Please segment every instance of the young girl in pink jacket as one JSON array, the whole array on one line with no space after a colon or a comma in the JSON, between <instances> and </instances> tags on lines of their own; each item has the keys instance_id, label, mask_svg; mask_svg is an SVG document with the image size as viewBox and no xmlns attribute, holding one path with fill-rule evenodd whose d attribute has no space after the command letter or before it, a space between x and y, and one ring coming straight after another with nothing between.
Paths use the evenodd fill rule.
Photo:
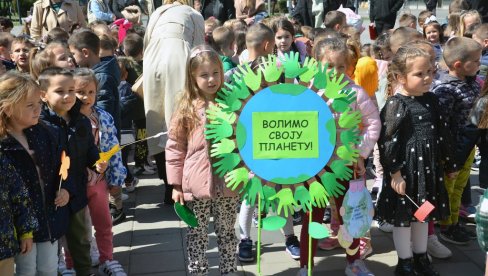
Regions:
<instances>
[{"instance_id":1,"label":"young girl in pink jacket","mask_svg":"<svg viewBox=\"0 0 488 276\"><path fill-rule=\"evenodd\" d=\"M188 269L191 274L208 275L208 261L205 254L208 244L208 227L210 215L213 215L220 259L220 271L222 275L230 274L236 271L236 257L237 239L234 226L238 201L237 194L225 187L224 180L212 173L211 159L209 155L209 142L205 139L206 109L215 104L216 93L221 89L223 82L223 66L217 53L207 46L202 45L194 48L191 52L187 64L185 89L182 94L176 111L172 117L166 148L166 166L169 185L173 185L173 201L186 205L194 212L199 224L196 228L189 227L186 238L187 239Z\"/></svg>"},{"instance_id":2,"label":"young girl in pink jacket","mask_svg":"<svg viewBox=\"0 0 488 276\"><path fill-rule=\"evenodd\" d=\"M344 81L349 81L349 84L343 89L351 89L356 92L356 99L351 105L352 110L360 110L362 117L362 121L360 127L362 140L358 148L360 155L356 163L349 165L358 177L362 177L365 172L364 160L368 158L379 136L381 128L381 124L377 107L364 90L347 77L344 77ZM348 68L348 52L346 44L341 40L337 38L327 38L319 42L314 48L314 57L323 64L327 63L330 69L334 69L337 74L345 74L346 68ZM359 250L353 255L346 254L347 264L345 275L373 275L367 268L360 258L360 252ZM331 208L332 215L339 219L339 223L342 224L342 219L338 212L342 205L344 195L331 199L331 205L335 204L335 208ZM305 242L300 245L300 265L303 269L307 264L308 260L308 243ZM325 211L325 209L313 207L312 220L316 222L321 222ZM308 223L303 223L302 227L300 241L308 241ZM315 255L317 244L317 240L312 240L312 255ZM337 182L341 184L346 188L346 192L349 186L349 182L336 179ZM350 248L354 248L358 247L360 239L354 239ZM333 112L334 119L338 120L341 114ZM339 137L343 129L337 128L337 137ZM308 221L309 212L301 220ZM336 147L340 146L340 139L337 139ZM335 154L329 163L338 158ZM331 105L333 100L327 104ZM300 271L305 273L305 269Z\"/></svg>"}]
</instances>

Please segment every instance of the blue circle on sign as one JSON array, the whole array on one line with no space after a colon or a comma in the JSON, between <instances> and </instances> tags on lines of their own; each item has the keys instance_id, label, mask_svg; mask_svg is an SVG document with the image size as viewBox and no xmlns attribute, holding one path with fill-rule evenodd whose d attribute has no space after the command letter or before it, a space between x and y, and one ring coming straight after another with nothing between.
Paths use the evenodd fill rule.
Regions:
<instances>
[{"instance_id":1,"label":"blue circle on sign","mask_svg":"<svg viewBox=\"0 0 488 276\"><path fill-rule=\"evenodd\" d=\"M313 91L303 86L295 84L278 84L264 89L259 92L250 99L243 108L239 117L236 132L237 141L242 159L248 168L258 176L265 180L279 184L294 184L306 181L320 172L326 166L332 155L335 147L336 137L336 130L335 121L326 101ZM252 117L254 112L302 112L305 111L318 111L318 137L319 149L317 158L290 158L268 159L255 159L253 156L253 136Z\"/></svg>"}]
</instances>

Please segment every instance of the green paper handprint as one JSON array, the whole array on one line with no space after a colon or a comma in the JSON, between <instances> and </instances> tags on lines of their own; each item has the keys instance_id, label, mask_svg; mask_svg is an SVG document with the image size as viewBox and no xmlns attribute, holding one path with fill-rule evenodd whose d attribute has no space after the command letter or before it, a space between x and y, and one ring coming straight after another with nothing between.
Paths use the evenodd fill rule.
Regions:
<instances>
[{"instance_id":1,"label":"green paper handprint","mask_svg":"<svg viewBox=\"0 0 488 276\"><path fill-rule=\"evenodd\" d=\"M245 199L250 206L254 206L256 202L256 198L259 193L263 198L263 192L262 188L263 188L261 181L257 177L253 177L247 184L244 188L243 190L244 194L243 198Z\"/></svg>"},{"instance_id":2,"label":"green paper handprint","mask_svg":"<svg viewBox=\"0 0 488 276\"><path fill-rule=\"evenodd\" d=\"M340 137L341 141L343 144L347 144L352 143L356 145L359 145L361 141L360 132L357 126L356 127L345 130L341 132Z\"/></svg>"},{"instance_id":3,"label":"green paper handprint","mask_svg":"<svg viewBox=\"0 0 488 276\"><path fill-rule=\"evenodd\" d=\"M226 138L223 139L219 141L221 142L214 143L212 144L211 153L210 157L217 157L223 154L230 153L236 148L236 145L234 141Z\"/></svg>"},{"instance_id":4,"label":"green paper handprint","mask_svg":"<svg viewBox=\"0 0 488 276\"><path fill-rule=\"evenodd\" d=\"M336 180L336 176L333 173L327 172L320 176L320 177L323 184L328 194L333 195L331 196L337 197L344 194L345 188L345 187Z\"/></svg>"},{"instance_id":5,"label":"green paper handprint","mask_svg":"<svg viewBox=\"0 0 488 276\"><path fill-rule=\"evenodd\" d=\"M307 69L307 71L300 74L300 80L304 82L309 82L319 71L318 67L318 62L313 58L306 57L303 67Z\"/></svg>"},{"instance_id":6,"label":"green paper handprint","mask_svg":"<svg viewBox=\"0 0 488 276\"><path fill-rule=\"evenodd\" d=\"M350 81L346 81L342 82L343 78L344 78L344 74L341 74L338 78L337 74L331 72L328 76L328 80L325 93L324 93L327 98L332 99L340 98L345 97L348 95L346 94L341 94L340 92L349 82Z\"/></svg>"},{"instance_id":7,"label":"green paper handprint","mask_svg":"<svg viewBox=\"0 0 488 276\"><path fill-rule=\"evenodd\" d=\"M323 64L323 66L319 61L318 66L318 72L315 76L314 78L313 85L316 89L324 89L327 85L327 75L328 63Z\"/></svg>"},{"instance_id":8,"label":"green paper handprint","mask_svg":"<svg viewBox=\"0 0 488 276\"><path fill-rule=\"evenodd\" d=\"M284 209L285 218L286 217L288 217L288 213L289 211L291 215L292 214L294 213L294 207L298 205L297 204L293 197L293 193L291 189L289 188L285 188L280 190L277 194L270 198L271 199L273 200L277 198L279 199L277 213L281 215L281 210Z\"/></svg>"},{"instance_id":9,"label":"green paper handprint","mask_svg":"<svg viewBox=\"0 0 488 276\"><path fill-rule=\"evenodd\" d=\"M224 88L223 88L218 92L216 102L225 106L222 111L229 111L231 112L236 111L240 109L242 105L236 94L231 91Z\"/></svg>"},{"instance_id":10,"label":"green paper handprint","mask_svg":"<svg viewBox=\"0 0 488 276\"><path fill-rule=\"evenodd\" d=\"M225 83L226 87L230 89L238 99L245 99L249 97L250 95L249 89L242 79L238 78L231 84Z\"/></svg>"},{"instance_id":11,"label":"green paper handprint","mask_svg":"<svg viewBox=\"0 0 488 276\"><path fill-rule=\"evenodd\" d=\"M261 207L261 211L265 211L267 213L271 207L272 211L276 212L276 203L274 199L270 199L277 194L274 188L269 186L263 186L262 191L263 191L263 195Z\"/></svg>"},{"instance_id":12,"label":"green paper handprint","mask_svg":"<svg viewBox=\"0 0 488 276\"><path fill-rule=\"evenodd\" d=\"M284 66L285 76L287 78L295 78L299 75L308 70L306 69L308 68L301 68L298 60L299 58L299 53L293 52L291 52L286 54L281 58L282 64L283 68Z\"/></svg>"},{"instance_id":13,"label":"green paper handprint","mask_svg":"<svg viewBox=\"0 0 488 276\"><path fill-rule=\"evenodd\" d=\"M352 111L352 113L350 108L347 108L345 112L340 115L339 122L338 122L340 127L343 128L351 128L358 125L361 121L362 116L360 112L361 111Z\"/></svg>"},{"instance_id":14,"label":"green paper handprint","mask_svg":"<svg viewBox=\"0 0 488 276\"><path fill-rule=\"evenodd\" d=\"M227 122L220 118L218 118L214 121L218 124L212 123L214 124L208 124L207 123L205 132L206 138L207 139L212 139L214 143L219 141L225 138L229 137L233 134L233 130L231 125Z\"/></svg>"},{"instance_id":15,"label":"green paper handprint","mask_svg":"<svg viewBox=\"0 0 488 276\"><path fill-rule=\"evenodd\" d=\"M295 191L294 198L296 202L299 202L301 206L303 211L306 212L311 210L311 199L309 191L303 186L300 186L295 189Z\"/></svg>"},{"instance_id":16,"label":"green paper handprint","mask_svg":"<svg viewBox=\"0 0 488 276\"><path fill-rule=\"evenodd\" d=\"M216 105L210 105L208 109L206 110L207 116L207 117L210 121L210 122L214 123L217 118L221 118L222 119L230 124L234 123L236 119L236 114L232 112L227 112L222 109L228 107L223 104L218 104Z\"/></svg>"},{"instance_id":17,"label":"green paper handprint","mask_svg":"<svg viewBox=\"0 0 488 276\"><path fill-rule=\"evenodd\" d=\"M277 81L280 77L283 71L283 67L278 67L277 62L277 57L274 55L268 55L267 61L264 57L261 57L262 64L259 66L264 76L264 79L268 82L273 82Z\"/></svg>"},{"instance_id":18,"label":"green paper handprint","mask_svg":"<svg viewBox=\"0 0 488 276\"><path fill-rule=\"evenodd\" d=\"M347 166L348 162L349 161L343 160L336 160L331 163L330 167L334 173L337 178L341 180L347 180L351 178L352 176L352 169L351 169Z\"/></svg>"},{"instance_id":19,"label":"green paper handprint","mask_svg":"<svg viewBox=\"0 0 488 276\"><path fill-rule=\"evenodd\" d=\"M341 145L337 150L337 154L341 159L353 162L355 162L359 156L359 150L355 149L345 145Z\"/></svg>"},{"instance_id":20,"label":"green paper handprint","mask_svg":"<svg viewBox=\"0 0 488 276\"><path fill-rule=\"evenodd\" d=\"M242 184L246 184L249 180L249 172L245 167L241 167L229 172L225 175L225 180L227 184L226 186L232 190L233 192L242 182Z\"/></svg>"},{"instance_id":21,"label":"green paper handprint","mask_svg":"<svg viewBox=\"0 0 488 276\"><path fill-rule=\"evenodd\" d=\"M356 93L354 90L348 89L348 90L341 92L341 94L343 93L347 94L347 96L342 98L338 98L333 100L332 105L333 109L337 112L343 112L348 108L349 108L351 103L353 103L356 99Z\"/></svg>"},{"instance_id":22,"label":"green paper handprint","mask_svg":"<svg viewBox=\"0 0 488 276\"><path fill-rule=\"evenodd\" d=\"M221 177L225 176L224 175L232 170L240 163L241 159L238 153L227 153L225 154L221 155L221 159L213 164L212 166L217 169L216 170L216 174L217 174Z\"/></svg>"},{"instance_id":23,"label":"green paper handprint","mask_svg":"<svg viewBox=\"0 0 488 276\"><path fill-rule=\"evenodd\" d=\"M243 68L241 64L238 67L240 71L241 71L243 75L243 79L246 85L254 91L256 91L260 88L262 75L260 70L257 70L257 73L253 72L248 63L246 63Z\"/></svg>"},{"instance_id":24,"label":"green paper handprint","mask_svg":"<svg viewBox=\"0 0 488 276\"><path fill-rule=\"evenodd\" d=\"M323 185L316 181L314 181L309 187L312 204L313 206L321 208L325 208L328 204L328 196L329 196Z\"/></svg>"}]
</instances>

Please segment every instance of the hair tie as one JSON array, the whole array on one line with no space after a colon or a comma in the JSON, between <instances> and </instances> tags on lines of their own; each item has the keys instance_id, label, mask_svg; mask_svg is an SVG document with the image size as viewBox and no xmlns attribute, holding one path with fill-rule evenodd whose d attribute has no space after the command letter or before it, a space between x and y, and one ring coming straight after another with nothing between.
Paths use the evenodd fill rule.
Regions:
<instances>
[{"instance_id":1,"label":"hair tie","mask_svg":"<svg viewBox=\"0 0 488 276\"><path fill-rule=\"evenodd\" d=\"M190 59L195 57L201 54L202 53L207 52L211 52L211 50L203 49L204 50L200 49L197 49L193 51L190 55Z\"/></svg>"},{"instance_id":2,"label":"hair tie","mask_svg":"<svg viewBox=\"0 0 488 276\"><path fill-rule=\"evenodd\" d=\"M434 16L436 15L431 15L430 17L426 18L424 25L426 25L432 22L438 22L436 17Z\"/></svg>"}]
</instances>

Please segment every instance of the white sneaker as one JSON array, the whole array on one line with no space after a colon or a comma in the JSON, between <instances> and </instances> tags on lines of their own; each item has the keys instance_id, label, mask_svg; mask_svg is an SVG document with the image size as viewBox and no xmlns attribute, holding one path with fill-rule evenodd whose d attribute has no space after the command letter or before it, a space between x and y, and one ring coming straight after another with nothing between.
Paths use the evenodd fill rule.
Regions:
<instances>
[{"instance_id":1,"label":"white sneaker","mask_svg":"<svg viewBox=\"0 0 488 276\"><path fill-rule=\"evenodd\" d=\"M60 274L63 276L75 276L76 274L75 270L73 269L66 269Z\"/></svg>"},{"instance_id":2,"label":"white sneaker","mask_svg":"<svg viewBox=\"0 0 488 276\"><path fill-rule=\"evenodd\" d=\"M114 276L127 276L127 275L119 262L115 260L109 261L108 260L99 266L98 270L101 275Z\"/></svg>"},{"instance_id":3,"label":"white sneaker","mask_svg":"<svg viewBox=\"0 0 488 276\"><path fill-rule=\"evenodd\" d=\"M67 269L65 260L65 256L63 251L61 251L58 257L58 273L61 274Z\"/></svg>"},{"instance_id":4,"label":"white sneaker","mask_svg":"<svg viewBox=\"0 0 488 276\"><path fill-rule=\"evenodd\" d=\"M352 264L348 264L345 270L345 274L348 276L373 276L375 275L371 272L369 270L366 266L363 260L357 259L359 260L355 260Z\"/></svg>"},{"instance_id":5,"label":"white sneaker","mask_svg":"<svg viewBox=\"0 0 488 276\"><path fill-rule=\"evenodd\" d=\"M95 238L92 237L91 239L90 246L90 251L91 263L92 267L98 266L100 262L99 261L100 254L98 248Z\"/></svg>"},{"instance_id":6,"label":"white sneaker","mask_svg":"<svg viewBox=\"0 0 488 276\"><path fill-rule=\"evenodd\" d=\"M394 225L388 223L384 221L382 221L378 223L379 227L378 228L382 231L388 233L392 233L393 231Z\"/></svg>"},{"instance_id":7,"label":"white sneaker","mask_svg":"<svg viewBox=\"0 0 488 276\"><path fill-rule=\"evenodd\" d=\"M156 172L153 167L150 166L145 164L144 167L143 165L144 171L143 170L142 174L147 175L151 175L156 173Z\"/></svg>"},{"instance_id":8,"label":"white sneaker","mask_svg":"<svg viewBox=\"0 0 488 276\"><path fill-rule=\"evenodd\" d=\"M126 191L130 193L134 191L139 181L139 179L135 177L134 177L132 182L130 183L125 183L126 189Z\"/></svg>"},{"instance_id":9,"label":"white sneaker","mask_svg":"<svg viewBox=\"0 0 488 276\"><path fill-rule=\"evenodd\" d=\"M433 257L436 258L440 259L444 259L448 258L452 256L452 252L438 240L437 234L433 234L428 236L427 249L427 253Z\"/></svg>"},{"instance_id":10,"label":"white sneaker","mask_svg":"<svg viewBox=\"0 0 488 276\"><path fill-rule=\"evenodd\" d=\"M124 201L128 199L129 197L127 194L123 193L122 192L121 197L122 201Z\"/></svg>"}]
</instances>

